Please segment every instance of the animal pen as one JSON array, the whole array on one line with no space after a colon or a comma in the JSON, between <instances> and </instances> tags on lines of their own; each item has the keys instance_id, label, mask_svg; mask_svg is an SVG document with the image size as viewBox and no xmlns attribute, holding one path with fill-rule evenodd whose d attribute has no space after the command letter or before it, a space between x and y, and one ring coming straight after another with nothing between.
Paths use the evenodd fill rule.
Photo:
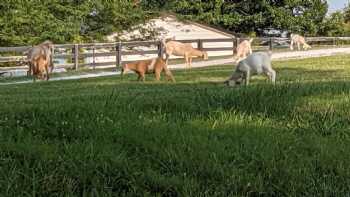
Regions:
<instances>
[{"instance_id":1,"label":"animal pen","mask_svg":"<svg viewBox=\"0 0 350 197\"><path fill-rule=\"evenodd\" d=\"M125 63L157 56L163 57L164 49L162 41L138 41L134 42L100 43L76 44L54 44L53 55L53 60L65 60L62 62L55 63L55 68L62 68L74 70L78 70L82 68L90 68L94 69L99 68L112 67L119 69L122 64ZM176 40L185 43L191 43L195 48L207 51L210 57L215 56L232 56L235 52L236 47L241 41L246 39L240 38L223 38L219 39L206 39ZM25 46L23 47L0 47L0 76L8 72L15 70L28 70L26 65L17 65L25 60L24 53L32 46ZM255 38L252 45L254 51L262 51L266 50L279 51L288 51L289 47L290 39L273 37L269 38L264 37L262 38ZM320 49L341 46L350 46L350 37L308 37L307 42L313 47ZM105 58L105 61L100 61L99 58Z\"/></svg>"}]
</instances>

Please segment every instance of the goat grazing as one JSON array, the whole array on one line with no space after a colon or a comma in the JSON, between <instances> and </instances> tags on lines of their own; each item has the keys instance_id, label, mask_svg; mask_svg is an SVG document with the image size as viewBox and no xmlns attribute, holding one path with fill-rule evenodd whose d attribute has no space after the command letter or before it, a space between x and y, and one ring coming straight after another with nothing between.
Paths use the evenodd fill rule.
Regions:
<instances>
[{"instance_id":1,"label":"goat grazing","mask_svg":"<svg viewBox=\"0 0 350 197\"><path fill-rule=\"evenodd\" d=\"M255 75L264 74L274 83L275 83L276 77L276 72L272 69L271 64L271 53L261 52L257 52L250 55L245 59L239 62L236 68L236 69L232 75L229 79L225 81L226 84L230 86L240 85L242 82L246 85L249 85L249 82L251 75Z\"/></svg>"},{"instance_id":2,"label":"goat grazing","mask_svg":"<svg viewBox=\"0 0 350 197\"><path fill-rule=\"evenodd\" d=\"M307 44L304 37L300 35L296 34L291 34L291 38L290 49L293 50L294 50L294 45L297 44L298 49L300 52L300 45L303 45L303 49L306 50L309 48L311 48L311 46Z\"/></svg>"},{"instance_id":3,"label":"goat grazing","mask_svg":"<svg viewBox=\"0 0 350 197\"><path fill-rule=\"evenodd\" d=\"M136 62L124 64L122 68L122 76L127 72L130 70L134 71L138 76L138 80L141 81L145 81L145 74L148 73L155 73L155 77L157 81L159 81L161 72L164 70L166 77L167 75L168 80L173 80L171 81L175 82L175 80L171 72L167 67L167 65L163 59L161 58L153 58L155 59L145 60L141 60Z\"/></svg>"},{"instance_id":4,"label":"goat grazing","mask_svg":"<svg viewBox=\"0 0 350 197\"><path fill-rule=\"evenodd\" d=\"M253 54L252 53L252 49L251 45L253 41L253 38L249 39L251 40L245 40L240 43L237 47L236 49L236 53L234 57L234 61L236 62L239 62L247 57L247 55Z\"/></svg>"},{"instance_id":5,"label":"goat grazing","mask_svg":"<svg viewBox=\"0 0 350 197\"><path fill-rule=\"evenodd\" d=\"M205 60L209 59L208 58L208 55L206 51L204 51L193 48L191 44L187 43L183 43L175 41L164 42L166 41L164 39L163 41L163 45L165 46L166 64L168 63L168 60L171 55L179 56L183 56L185 58L186 64L188 68L191 68L192 60L193 57L201 57Z\"/></svg>"},{"instance_id":6,"label":"goat grazing","mask_svg":"<svg viewBox=\"0 0 350 197\"><path fill-rule=\"evenodd\" d=\"M44 42L31 48L27 53L27 59L29 66L29 70L27 73L28 75L32 75L34 76L33 80L35 81L36 78L45 79L45 80L49 80L49 67L51 73L53 69L52 51L53 47L53 43L50 41L46 41Z\"/></svg>"}]
</instances>

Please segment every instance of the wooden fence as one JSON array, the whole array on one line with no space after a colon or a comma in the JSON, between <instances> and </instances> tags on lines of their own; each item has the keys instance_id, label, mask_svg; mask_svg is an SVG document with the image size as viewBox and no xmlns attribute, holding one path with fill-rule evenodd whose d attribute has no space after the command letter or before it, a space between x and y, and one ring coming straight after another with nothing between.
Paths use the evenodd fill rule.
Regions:
<instances>
[{"instance_id":1,"label":"wooden fence","mask_svg":"<svg viewBox=\"0 0 350 197\"><path fill-rule=\"evenodd\" d=\"M106 43L73 44L60 44L54 45L54 51L53 56L56 58L68 59L69 63L57 66L60 67L71 68L77 70L81 67L87 66L91 66L94 68L100 66L114 65L118 68L122 63L126 63L128 61L123 61L122 56L127 55L141 55L152 54L160 56L163 56L164 50L163 52L164 47L161 41L142 41L138 42L128 42ZM205 39L183 40L176 40L185 43L195 43L198 49L208 51L206 52L221 51L232 51L233 54L237 45L244 39L238 38L225 38L221 39ZM0 54L22 54L16 56L8 56L4 57L0 56L0 63L6 63L19 61L24 58L23 53L32 46L26 46L24 47L0 47ZM255 38L253 46L259 46L268 49L273 50L275 47L282 46L286 47L290 41L288 38L278 38L273 37L269 38ZM337 43L345 41L350 41L350 37L308 37L307 40L310 43L328 43L325 45L337 45ZM232 44L232 47L204 47L205 43L228 43ZM105 62L95 62L96 57L115 57L115 61ZM142 46L147 47L156 46L154 50L134 50L133 47L140 47ZM89 63L81 61L85 58L92 58L93 62ZM103 52L101 53L95 51L100 49L108 49L108 52ZM0 67L0 70L14 69L14 67ZM69 53L62 54L60 51L69 51ZM90 50L90 52L82 52L85 50ZM15 68L26 68L24 66Z\"/></svg>"}]
</instances>

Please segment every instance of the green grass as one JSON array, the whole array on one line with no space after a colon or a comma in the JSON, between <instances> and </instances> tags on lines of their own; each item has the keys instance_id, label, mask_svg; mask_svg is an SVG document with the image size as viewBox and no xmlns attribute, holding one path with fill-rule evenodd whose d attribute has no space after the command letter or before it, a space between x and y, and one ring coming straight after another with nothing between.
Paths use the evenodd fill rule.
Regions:
<instances>
[{"instance_id":1,"label":"green grass","mask_svg":"<svg viewBox=\"0 0 350 197\"><path fill-rule=\"evenodd\" d=\"M278 83L274 86L270 85L264 77L254 77L249 87L229 88L220 83L232 73L232 65L173 72L178 83L154 82L152 75L147 75L147 83L136 82L136 75L128 75L122 79L118 76L70 81L50 82L20 85L0 86L0 196L348 196L350 189L350 56L344 56L273 62L278 74Z\"/></svg>"}]
</instances>

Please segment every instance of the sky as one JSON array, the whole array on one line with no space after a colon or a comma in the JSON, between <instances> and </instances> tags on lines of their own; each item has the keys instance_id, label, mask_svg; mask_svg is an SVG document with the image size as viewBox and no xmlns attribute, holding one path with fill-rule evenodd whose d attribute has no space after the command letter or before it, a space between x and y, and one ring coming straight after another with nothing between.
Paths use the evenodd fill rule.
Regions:
<instances>
[{"instance_id":1,"label":"sky","mask_svg":"<svg viewBox=\"0 0 350 197\"><path fill-rule=\"evenodd\" d=\"M329 12L333 12L340 9L344 8L346 4L347 5L349 2L349 0L328 0L329 6Z\"/></svg>"}]
</instances>

